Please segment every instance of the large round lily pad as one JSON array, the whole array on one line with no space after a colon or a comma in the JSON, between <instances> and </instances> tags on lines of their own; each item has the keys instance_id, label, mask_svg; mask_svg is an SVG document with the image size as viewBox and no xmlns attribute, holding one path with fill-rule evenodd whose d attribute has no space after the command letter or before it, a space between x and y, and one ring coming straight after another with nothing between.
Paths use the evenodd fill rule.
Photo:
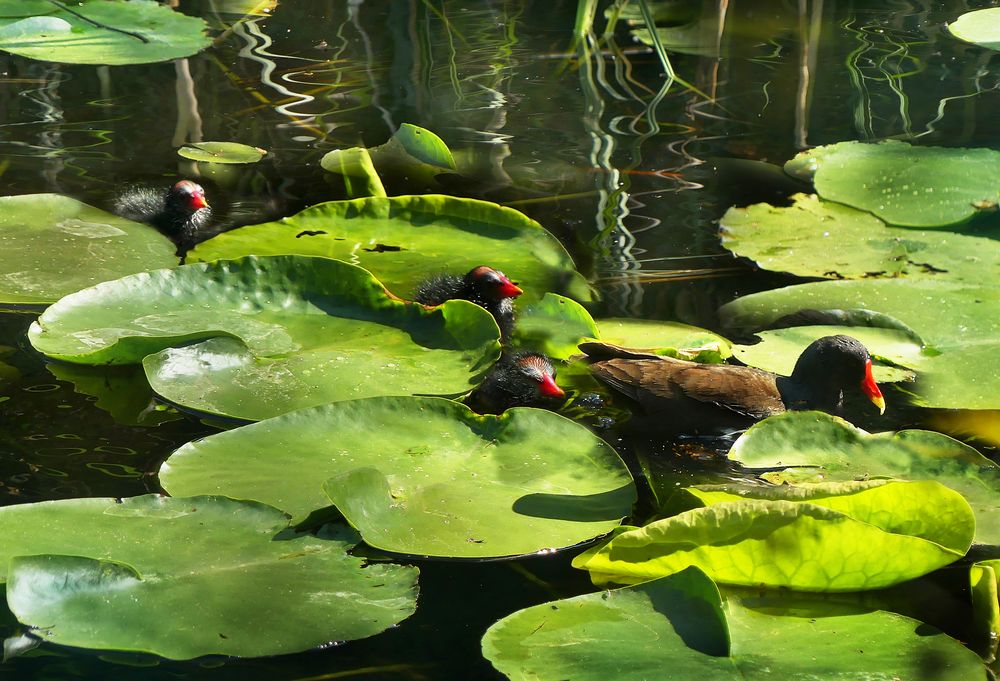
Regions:
<instances>
[{"instance_id":1,"label":"large round lily pad","mask_svg":"<svg viewBox=\"0 0 1000 681\"><path fill-rule=\"evenodd\" d=\"M808 195L795 195L793 206L783 207L757 204L744 208L730 208L720 221L722 245L735 254L749 258L765 269L792 273L800 276L833 279L920 277L975 283L1000 277L1000 242L993 239L939 231L931 231L889 226L870 213Z\"/></svg>"},{"instance_id":2,"label":"large round lily pad","mask_svg":"<svg viewBox=\"0 0 1000 681\"><path fill-rule=\"evenodd\" d=\"M1000 409L1000 362L995 361L1000 349L1000 287L922 280L862 280L808 283L745 296L723 306L720 314L729 325L742 330L754 331L767 326L782 318L804 310L865 311L880 313L898 322L897 328L908 328L924 341L925 346L919 354L897 358L901 364L918 372L914 399L923 406L945 408Z\"/></svg>"},{"instance_id":3,"label":"large round lily pad","mask_svg":"<svg viewBox=\"0 0 1000 681\"><path fill-rule=\"evenodd\" d=\"M358 536L347 528L334 529L317 536L297 535L288 530L288 516L263 504L211 497L184 499L149 495L128 499L77 499L0 508L0 561L7 584L7 601L15 616L45 640L72 646L147 652L178 660L208 655L263 656L301 651L331 642L372 636L400 622L416 610L416 568L386 564L368 565L348 554Z\"/></svg>"},{"instance_id":4,"label":"large round lily pad","mask_svg":"<svg viewBox=\"0 0 1000 681\"><path fill-rule=\"evenodd\" d=\"M28 332L33 346L48 356L70 362L90 364L133 364L142 361L153 389L168 400L194 410L248 420L265 418L306 406L375 395L433 394L454 395L470 390L499 355L499 330L488 312L467 301L452 301L433 309L395 299L364 269L334 260L296 256L276 256L190 265L127 277L67 296L44 312Z\"/></svg>"},{"instance_id":5,"label":"large round lily pad","mask_svg":"<svg viewBox=\"0 0 1000 681\"><path fill-rule=\"evenodd\" d=\"M4 254L0 262L0 306L47 305L68 294L98 283L142 271L177 265L175 246L165 237L149 226L136 223L87 205L69 197L52 194L0 197L0 249Z\"/></svg>"},{"instance_id":6,"label":"large round lily pad","mask_svg":"<svg viewBox=\"0 0 1000 681\"><path fill-rule=\"evenodd\" d=\"M153 0L89 0L85 3L65 2L74 12L61 9L52 3L45 3L45 16L20 17L25 0L0 0L0 50L39 60L78 64L100 64L115 65L157 62L190 56L209 46L212 40L205 34L206 23L201 19L184 15Z\"/></svg>"},{"instance_id":7,"label":"large round lily pad","mask_svg":"<svg viewBox=\"0 0 1000 681\"><path fill-rule=\"evenodd\" d=\"M770 473L769 478L781 482L793 479L853 480L883 477L911 480L935 480L962 494L970 504L977 518L975 541L1000 545L1000 467L970 447L946 435L926 430L914 430L869 434L837 417L819 412L787 412L767 419L753 426L737 440L728 454L729 458L749 467L810 467L790 473Z\"/></svg>"},{"instance_id":8,"label":"large round lily pad","mask_svg":"<svg viewBox=\"0 0 1000 681\"><path fill-rule=\"evenodd\" d=\"M961 40L994 50L1000 51L1000 8L996 7L972 11L961 15L956 21L948 25L948 30L952 35Z\"/></svg>"},{"instance_id":9,"label":"large round lily pad","mask_svg":"<svg viewBox=\"0 0 1000 681\"><path fill-rule=\"evenodd\" d=\"M709 489L689 488L688 493L706 505L615 535L611 540L578 556L572 564L589 571L596 582L634 583L675 573L694 564L720 583L830 592L880 589L921 576L963 557L971 543L976 522L969 504L956 492L936 482L868 481L768 487L746 485Z\"/></svg>"},{"instance_id":10,"label":"large round lily pad","mask_svg":"<svg viewBox=\"0 0 1000 681\"><path fill-rule=\"evenodd\" d=\"M482 639L483 655L508 678L544 681L644 681L663 678L696 679L703 681L812 681L816 679L927 679L929 663L940 679L986 679L985 668L977 655L949 637L915 620L888 612L870 612L805 598L801 594L772 592L742 597L728 594L723 602L717 587L696 567L632 587L578 596L533 606L513 613L491 626Z\"/></svg>"},{"instance_id":11,"label":"large round lily pad","mask_svg":"<svg viewBox=\"0 0 1000 681\"><path fill-rule=\"evenodd\" d=\"M915 227L938 227L962 222L983 211L995 211L1000 197L1000 152L984 148L971 149L963 148L917 147L901 141L889 140L880 143L842 142L802 152L786 164L786 171L796 176L812 174L817 193L823 198L870 212L890 224Z\"/></svg>"},{"instance_id":12,"label":"large round lily pad","mask_svg":"<svg viewBox=\"0 0 1000 681\"><path fill-rule=\"evenodd\" d=\"M435 398L374 398L302 410L189 443L175 452L160 468L160 481L171 494L216 493L274 504L300 519L333 503L371 545L389 551L414 555L471 558L513 556L569 546L611 531L630 510L636 494L630 473L613 449L582 426L548 411L516 407L499 416L478 416L462 404Z\"/></svg>"},{"instance_id":13,"label":"large round lily pad","mask_svg":"<svg viewBox=\"0 0 1000 681\"><path fill-rule=\"evenodd\" d=\"M249 226L226 232L198 245L188 255L188 261L207 261L251 255L299 254L334 258L361 265L372 272L391 292L408 299L421 281L436 273L464 274L475 266L485 264L505 272L525 289L524 302L536 299L547 291L561 292L583 302L591 298L590 290L562 245L536 222L517 211L487 202L441 195L374 197L318 204L280 221Z\"/></svg>"}]
</instances>

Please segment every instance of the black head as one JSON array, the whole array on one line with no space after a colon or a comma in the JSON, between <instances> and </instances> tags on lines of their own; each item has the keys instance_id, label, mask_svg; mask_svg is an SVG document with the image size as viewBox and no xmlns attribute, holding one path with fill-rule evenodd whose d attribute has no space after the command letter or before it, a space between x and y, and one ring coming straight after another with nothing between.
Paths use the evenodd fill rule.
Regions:
<instances>
[{"instance_id":1,"label":"black head","mask_svg":"<svg viewBox=\"0 0 1000 681\"><path fill-rule=\"evenodd\" d=\"M203 188L196 183L188 180L183 180L176 183L167 193L167 205L169 209L177 212L190 215L209 207Z\"/></svg>"},{"instance_id":2,"label":"black head","mask_svg":"<svg viewBox=\"0 0 1000 681\"><path fill-rule=\"evenodd\" d=\"M821 338L815 341L804 350L797 361L791 377L794 382L800 386L805 396L806 407L831 411L839 407L843 390L860 389L884 414L885 406L884 399L872 375L872 364L870 354L863 344L855 338L844 335L835 335Z\"/></svg>"},{"instance_id":3,"label":"black head","mask_svg":"<svg viewBox=\"0 0 1000 681\"><path fill-rule=\"evenodd\" d=\"M562 398L565 394L555 382L555 371L551 363L545 355L532 352L520 352L504 357L496 363L480 386L470 394L466 404L479 413L501 413L511 407L530 405L546 398Z\"/></svg>"},{"instance_id":4,"label":"black head","mask_svg":"<svg viewBox=\"0 0 1000 681\"><path fill-rule=\"evenodd\" d=\"M509 298L516 298L524 292L503 273L487 266L478 266L467 273L464 278L465 283L481 297L494 302Z\"/></svg>"}]
</instances>

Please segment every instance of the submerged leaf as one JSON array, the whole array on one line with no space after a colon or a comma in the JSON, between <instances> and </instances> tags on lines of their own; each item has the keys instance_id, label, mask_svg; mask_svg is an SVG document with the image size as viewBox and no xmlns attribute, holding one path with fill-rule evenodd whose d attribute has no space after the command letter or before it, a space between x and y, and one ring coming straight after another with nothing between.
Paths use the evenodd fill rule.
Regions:
<instances>
[{"instance_id":1,"label":"submerged leaf","mask_svg":"<svg viewBox=\"0 0 1000 681\"><path fill-rule=\"evenodd\" d=\"M181 157L200 162L231 164L250 164L259 162L267 152L259 148L233 142L198 142L188 144L179 148L177 152Z\"/></svg>"}]
</instances>

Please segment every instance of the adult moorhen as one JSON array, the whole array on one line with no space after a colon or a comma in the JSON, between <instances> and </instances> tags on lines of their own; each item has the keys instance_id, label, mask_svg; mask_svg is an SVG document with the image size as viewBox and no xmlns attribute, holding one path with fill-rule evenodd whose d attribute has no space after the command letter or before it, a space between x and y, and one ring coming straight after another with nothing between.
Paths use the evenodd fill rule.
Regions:
<instances>
[{"instance_id":1,"label":"adult moorhen","mask_svg":"<svg viewBox=\"0 0 1000 681\"><path fill-rule=\"evenodd\" d=\"M864 345L850 336L837 335L820 338L809 345L799 357L789 378L753 368L721 364L703 364L629 350L598 342L582 343L579 348L593 360L590 369L596 377L638 403L647 415L660 416L659 423L670 421L675 428L696 432L701 429L719 430L746 426L750 422L788 410L813 409L836 413L841 409L844 390L859 389L884 414L885 401L872 375L870 355Z\"/></svg>"},{"instance_id":2,"label":"adult moorhen","mask_svg":"<svg viewBox=\"0 0 1000 681\"><path fill-rule=\"evenodd\" d=\"M151 224L173 240L178 246L179 251L185 250L194 244L197 233L208 225L211 217L211 209L207 202L203 188L194 182L187 180L183 180L176 183L167 191L141 186L131 187L122 192L115 200L113 210L116 214L131 220Z\"/></svg>"},{"instance_id":3,"label":"adult moorhen","mask_svg":"<svg viewBox=\"0 0 1000 681\"><path fill-rule=\"evenodd\" d=\"M514 311L513 300L524 292L503 273L487 266L477 266L463 276L445 274L433 276L418 285L413 300L419 303L431 306L440 305L449 300L458 299L467 300L483 307L493 315L501 331L501 340L507 340L512 332L514 323Z\"/></svg>"},{"instance_id":4,"label":"adult moorhen","mask_svg":"<svg viewBox=\"0 0 1000 681\"><path fill-rule=\"evenodd\" d=\"M493 367L484 380L465 400L466 405L480 414L499 414L511 407L531 405L540 402L545 398L557 398L564 397L565 393L555 382L555 372L549 360L545 355L533 352L522 351L502 356Z\"/></svg>"}]
</instances>

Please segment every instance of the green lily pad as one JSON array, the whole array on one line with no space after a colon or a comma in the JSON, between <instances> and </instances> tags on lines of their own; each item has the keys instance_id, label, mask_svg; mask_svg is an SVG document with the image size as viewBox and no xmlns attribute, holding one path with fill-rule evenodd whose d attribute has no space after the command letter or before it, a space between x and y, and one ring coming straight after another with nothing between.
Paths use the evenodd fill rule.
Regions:
<instances>
[{"instance_id":1,"label":"green lily pad","mask_svg":"<svg viewBox=\"0 0 1000 681\"><path fill-rule=\"evenodd\" d=\"M647 353L706 363L720 363L732 354L730 342L723 337L705 329L677 322L626 318L606 318L598 320L600 334L598 338L603 342L622 347L640 349Z\"/></svg>"},{"instance_id":2,"label":"green lily pad","mask_svg":"<svg viewBox=\"0 0 1000 681\"><path fill-rule=\"evenodd\" d=\"M0 18L22 18L31 17L37 15L46 15L56 11L55 6L47 0L0 0Z\"/></svg>"},{"instance_id":3,"label":"green lily pad","mask_svg":"<svg viewBox=\"0 0 1000 681\"><path fill-rule=\"evenodd\" d=\"M769 586L808 591L853 591L884 588L928 573L961 558L970 546L976 521L963 496L936 482L902 482L870 481L777 487L732 486L738 491L724 496L689 487L688 492L709 506L691 510L612 537L610 541L575 558L573 566L588 570L597 582L633 583L672 574L694 564L720 583L749 586Z\"/></svg>"},{"instance_id":4,"label":"green lily pad","mask_svg":"<svg viewBox=\"0 0 1000 681\"><path fill-rule=\"evenodd\" d=\"M321 165L324 170L343 176L348 196L353 197L363 197L367 196L386 197L386 191L374 166L370 155L367 149L362 147L349 148L351 149L334 150L325 154L321 160Z\"/></svg>"},{"instance_id":5,"label":"green lily pad","mask_svg":"<svg viewBox=\"0 0 1000 681\"><path fill-rule=\"evenodd\" d=\"M851 480L885 477L909 480L934 480L962 494L971 506L977 519L975 541L1000 545L1000 467L970 447L948 436L931 431L915 430L870 434L836 417L819 412L787 412L767 419L753 426L737 440L728 454L729 458L749 467L804 466L821 467L803 472L825 480ZM780 482L785 478L779 473L768 478Z\"/></svg>"},{"instance_id":6,"label":"green lily pad","mask_svg":"<svg viewBox=\"0 0 1000 681\"><path fill-rule=\"evenodd\" d=\"M544 681L643 681L666 678L724 681L847 679L919 679L927 676L929 659L940 678L985 679L987 675L980 659L960 643L916 620L886 612L860 612L805 600L802 594L769 592L759 596L742 598L727 594L724 603L713 582L695 567L635 586L543 603L511 614L490 627L482 639L483 655L508 678Z\"/></svg>"},{"instance_id":7,"label":"green lily pad","mask_svg":"<svg viewBox=\"0 0 1000 681\"><path fill-rule=\"evenodd\" d=\"M200 162L231 164L250 164L259 162L267 152L259 148L233 142L199 142L188 144L179 148L177 152L181 157Z\"/></svg>"},{"instance_id":8,"label":"green lily pad","mask_svg":"<svg viewBox=\"0 0 1000 681\"><path fill-rule=\"evenodd\" d=\"M199 412L255 421L306 406L375 395L434 394L453 396L470 390L499 355L499 330L488 312L467 301L452 301L433 309L395 299L365 270L339 261L295 256L276 256L190 265L123 278L70 295L49 308L28 331L34 347L51 358L82 364L143 364L152 388L167 400Z\"/></svg>"},{"instance_id":9,"label":"green lily pad","mask_svg":"<svg viewBox=\"0 0 1000 681\"><path fill-rule=\"evenodd\" d=\"M1000 581L997 576L1000 572L1000 558L978 562L970 567L970 591L973 615L973 627L979 638L975 647L981 655L989 661L995 661L998 644L997 632L1000 631L1000 602L997 597L1000 592Z\"/></svg>"},{"instance_id":10,"label":"green lily pad","mask_svg":"<svg viewBox=\"0 0 1000 681\"><path fill-rule=\"evenodd\" d=\"M0 249L4 254L0 266L0 306L45 306L65 295L100 282L147 270L177 265L174 243L148 226L136 223L87 205L68 197L52 194L0 197Z\"/></svg>"},{"instance_id":11,"label":"green lily pad","mask_svg":"<svg viewBox=\"0 0 1000 681\"><path fill-rule=\"evenodd\" d=\"M391 141L400 146L406 153L422 162L439 168L456 169L455 161L450 150L441 138L429 130L407 123L403 123L394 134Z\"/></svg>"},{"instance_id":12,"label":"green lily pad","mask_svg":"<svg viewBox=\"0 0 1000 681\"><path fill-rule=\"evenodd\" d=\"M580 353L577 347L582 340L598 334L597 324L585 308L571 299L552 293L546 293L541 300L518 309L512 340L512 346L541 352L554 359L567 359Z\"/></svg>"},{"instance_id":13,"label":"green lily pad","mask_svg":"<svg viewBox=\"0 0 1000 681\"><path fill-rule=\"evenodd\" d=\"M889 140L879 143L843 142L802 152L786 164L786 172L799 177L811 173L817 193L823 198L870 212L892 225L915 227L939 227L963 222L983 211L995 211L1000 197L1000 152L983 148L974 149L929 147L916 147L901 141Z\"/></svg>"},{"instance_id":14,"label":"green lily pad","mask_svg":"<svg viewBox=\"0 0 1000 681\"><path fill-rule=\"evenodd\" d=\"M903 366L919 366L924 359L922 355L923 347L903 331L877 327L823 326L801 326L757 332L761 342L751 345L737 345L733 347L733 355L742 363L781 375L790 376L801 351L814 341L825 336L841 334L850 335L864 344L873 357L873 375L877 382L883 383L912 380L915 374ZM889 361L891 365L881 364L881 360Z\"/></svg>"},{"instance_id":15,"label":"green lily pad","mask_svg":"<svg viewBox=\"0 0 1000 681\"><path fill-rule=\"evenodd\" d=\"M964 13L954 22L948 25L948 31L955 37L961 40L994 50L1000 51L1000 8L993 7Z\"/></svg>"},{"instance_id":16,"label":"green lily pad","mask_svg":"<svg viewBox=\"0 0 1000 681\"><path fill-rule=\"evenodd\" d=\"M743 208L730 208L720 221L722 245L737 255L749 258L765 269L790 273L800 276L833 279L882 278L928 278L977 283L1000 276L1000 246L996 240L939 231L929 231L889 226L870 213L798 193L791 207L775 207L765 203Z\"/></svg>"},{"instance_id":17,"label":"green lily pad","mask_svg":"<svg viewBox=\"0 0 1000 681\"><path fill-rule=\"evenodd\" d=\"M721 308L720 314L727 325L740 330L750 331L766 327L783 317L805 310L859 310L884 313L919 335L925 345L919 356L899 359L904 365L918 372L914 400L922 406L943 408L1000 409L1000 364L995 359L1000 351L1000 287L978 286L920 279L910 281L896 280L864 280L808 283L755 294L732 301Z\"/></svg>"},{"instance_id":18,"label":"green lily pad","mask_svg":"<svg viewBox=\"0 0 1000 681\"><path fill-rule=\"evenodd\" d=\"M35 59L65 63L118 65L157 62L190 56L208 47L212 41L205 33L207 24L201 19L184 15L153 0L89 0L85 3L63 3L74 11L59 10L55 4L45 3L44 16L20 18L27 3L22 0L1 0L0 5L0 50Z\"/></svg>"},{"instance_id":19,"label":"green lily pad","mask_svg":"<svg viewBox=\"0 0 1000 681\"><path fill-rule=\"evenodd\" d=\"M294 254L335 258L361 265L377 276L392 292L407 299L419 284L430 275L443 272L462 274L483 263L507 273L525 288L524 302L536 301L547 291L561 292L583 302L592 299L590 290L562 245L536 222L517 211L488 202L437 195L416 196L378 197L322 203L276 222L253 225L226 232L204 242L188 253L188 262L235 258L250 254L263 255Z\"/></svg>"},{"instance_id":20,"label":"green lily pad","mask_svg":"<svg viewBox=\"0 0 1000 681\"><path fill-rule=\"evenodd\" d=\"M196 489L275 504L301 520L333 503L370 545L389 551L414 555L474 558L513 556L569 546L611 531L629 513L636 494L630 474L613 449L582 426L548 411L516 407L499 416L480 416L452 400L401 397L358 400L302 410L189 443L178 450L161 466L160 481L171 494L184 495Z\"/></svg>"},{"instance_id":21,"label":"green lily pad","mask_svg":"<svg viewBox=\"0 0 1000 681\"><path fill-rule=\"evenodd\" d=\"M264 504L209 497L186 499L148 495L129 499L79 499L11 506L0 509L0 564L7 582L7 602L15 616L45 640L64 645L152 653L177 660L209 655L258 656L297 652L336 641L370 637L402 621L415 611L417 569L389 564L368 565L348 554L358 536L344 527L317 536L295 535L288 530L288 516Z\"/></svg>"}]
</instances>

